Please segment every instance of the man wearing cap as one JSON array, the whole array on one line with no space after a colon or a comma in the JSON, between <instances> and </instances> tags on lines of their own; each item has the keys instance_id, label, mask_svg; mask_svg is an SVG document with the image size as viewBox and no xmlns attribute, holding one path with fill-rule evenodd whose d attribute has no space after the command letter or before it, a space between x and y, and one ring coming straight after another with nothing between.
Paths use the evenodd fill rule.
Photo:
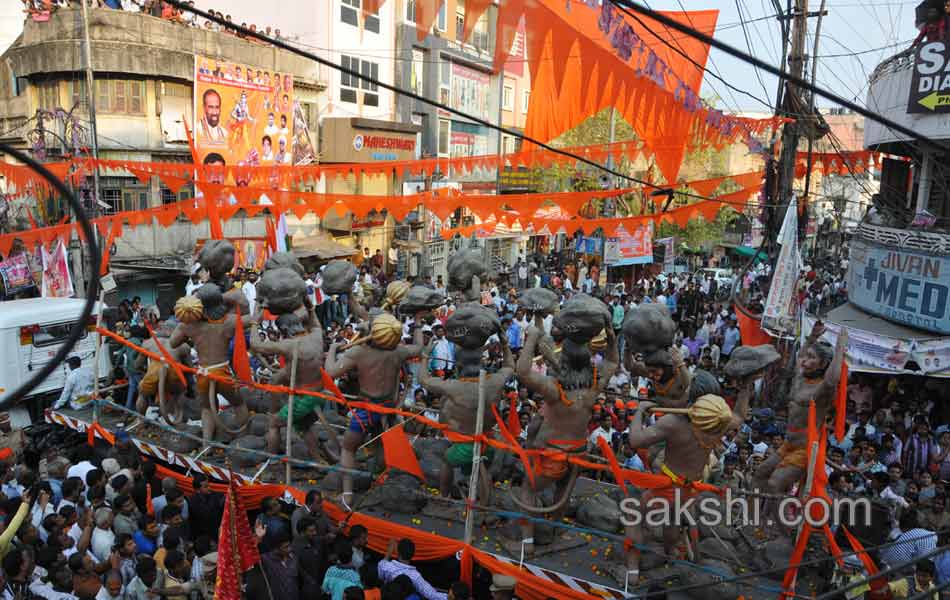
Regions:
<instances>
[{"instance_id":1,"label":"man wearing cap","mask_svg":"<svg viewBox=\"0 0 950 600\"><path fill-rule=\"evenodd\" d=\"M87 406L92 397L94 389L94 374L87 368L82 368L82 360L79 356L74 354L67 359L68 371L60 397L53 406L53 410L59 410L68 403L71 409L78 410Z\"/></svg>"}]
</instances>

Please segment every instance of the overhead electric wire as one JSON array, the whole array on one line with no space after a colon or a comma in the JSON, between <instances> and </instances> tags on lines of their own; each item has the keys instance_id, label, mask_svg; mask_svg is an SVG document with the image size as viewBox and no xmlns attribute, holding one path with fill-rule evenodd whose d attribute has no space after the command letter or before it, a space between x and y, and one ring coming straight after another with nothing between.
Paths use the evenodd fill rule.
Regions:
<instances>
[{"instance_id":1,"label":"overhead electric wire","mask_svg":"<svg viewBox=\"0 0 950 600\"><path fill-rule=\"evenodd\" d=\"M742 30L747 48L750 54L753 52L752 45L745 23L743 13L741 7L740 0L735 0L735 4L742 26ZM759 83L763 90L766 99L769 100L769 105L771 105L771 101L769 99L769 94L767 90L758 68L754 68L755 75Z\"/></svg>"},{"instance_id":2,"label":"overhead electric wire","mask_svg":"<svg viewBox=\"0 0 950 600\"><path fill-rule=\"evenodd\" d=\"M707 44L717 49L784 79L798 87L807 90L878 123L890 128L908 138L921 143L941 152L950 152L950 146L914 131L883 116L816 85L812 85L803 79L781 70L753 56L749 55L734 47L654 10L630 0L607 0L616 5L626 7L683 33L688 33Z\"/></svg>"}]
</instances>

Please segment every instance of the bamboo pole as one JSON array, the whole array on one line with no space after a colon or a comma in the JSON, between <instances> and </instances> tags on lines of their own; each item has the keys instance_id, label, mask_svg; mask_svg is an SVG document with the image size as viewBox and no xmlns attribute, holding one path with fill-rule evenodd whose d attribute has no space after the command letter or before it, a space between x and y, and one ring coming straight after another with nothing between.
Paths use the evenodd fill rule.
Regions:
<instances>
[{"instance_id":1,"label":"bamboo pole","mask_svg":"<svg viewBox=\"0 0 950 600\"><path fill-rule=\"evenodd\" d=\"M469 546L472 542L475 510L474 506L477 499L477 492L480 469L481 453L481 443L477 438L473 446L473 454L471 471L469 483L468 502L464 533L464 543ZM476 416L476 434L481 434L483 428L485 405L485 370L480 368L478 383L478 404Z\"/></svg>"},{"instance_id":2,"label":"bamboo pole","mask_svg":"<svg viewBox=\"0 0 950 600\"><path fill-rule=\"evenodd\" d=\"M287 460L285 464L285 485L290 485L291 481L291 465L293 433L293 416L294 394L291 392L288 397L287 410L286 452L285 453ZM298 362L299 346L299 342L295 341L292 356L291 365L290 386L292 390L296 384Z\"/></svg>"}]
</instances>

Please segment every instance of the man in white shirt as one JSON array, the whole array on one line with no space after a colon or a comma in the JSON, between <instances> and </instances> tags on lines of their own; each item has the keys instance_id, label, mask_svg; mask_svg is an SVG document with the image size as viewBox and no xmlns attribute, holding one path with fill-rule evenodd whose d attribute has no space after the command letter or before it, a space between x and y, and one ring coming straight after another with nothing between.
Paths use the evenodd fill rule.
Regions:
<instances>
[{"instance_id":1,"label":"man in white shirt","mask_svg":"<svg viewBox=\"0 0 950 600\"><path fill-rule=\"evenodd\" d=\"M430 359L430 369L434 372L450 373L454 367L454 346L449 340L445 338L445 332L444 327L440 324L436 324L433 328L434 337L433 342L433 347Z\"/></svg>"},{"instance_id":2,"label":"man in white shirt","mask_svg":"<svg viewBox=\"0 0 950 600\"><path fill-rule=\"evenodd\" d=\"M111 509L107 508L100 508L94 513L95 527L91 539L91 551L94 558L98 563L107 562L110 558L115 542L115 536L111 529L113 518L113 513Z\"/></svg>"},{"instance_id":3,"label":"man in white shirt","mask_svg":"<svg viewBox=\"0 0 950 600\"><path fill-rule=\"evenodd\" d=\"M614 432L611 426L611 420L609 414L603 414L600 418L598 427L589 435L588 441L589 451L596 451L599 447L598 438L604 438L609 444Z\"/></svg>"},{"instance_id":4,"label":"man in white shirt","mask_svg":"<svg viewBox=\"0 0 950 600\"><path fill-rule=\"evenodd\" d=\"M253 271L249 271L247 275L247 279L241 288L248 301L250 313L254 314L256 306L256 301L257 291L256 289L257 273Z\"/></svg>"},{"instance_id":5,"label":"man in white shirt","mask_svg":"<svg viewBox=\"0 0 950 600\"><path fill-rule=\"evenodd\" d=\"M52 409L59 410L68 403L71 409L78 410L87 406L94 390L94 375L90 370L82 367L82 359L74 354L66 360L69 369L60 398L56 402Z\"/></svg>"}]
</instances>

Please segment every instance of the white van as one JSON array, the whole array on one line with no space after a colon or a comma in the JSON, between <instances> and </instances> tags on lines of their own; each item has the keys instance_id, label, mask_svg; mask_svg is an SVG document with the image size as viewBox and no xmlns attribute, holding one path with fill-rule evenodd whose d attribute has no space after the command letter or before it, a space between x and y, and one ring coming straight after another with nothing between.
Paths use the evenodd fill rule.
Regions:
<instances>
[{"instance_id":1,"label":"white van","mask_svg":"<svg viewBox=\"0 0 950 600\"><path fill-rule=\"evenodd\" d=\"M33 298L0 302L0 401L32 377L51 361L67 339L82 313L85 299L61 298ZM95 331L95 317L99 308L98 303L81 337L71 352L82 358L84 367L93 368L97 335ZM68 367L64 362L30 393L29 398L57 394L62 390ZM99 376L102 381L111 376L112 368L108 347L104 344L100 356Z\"/></svg>"}]
</instances>

